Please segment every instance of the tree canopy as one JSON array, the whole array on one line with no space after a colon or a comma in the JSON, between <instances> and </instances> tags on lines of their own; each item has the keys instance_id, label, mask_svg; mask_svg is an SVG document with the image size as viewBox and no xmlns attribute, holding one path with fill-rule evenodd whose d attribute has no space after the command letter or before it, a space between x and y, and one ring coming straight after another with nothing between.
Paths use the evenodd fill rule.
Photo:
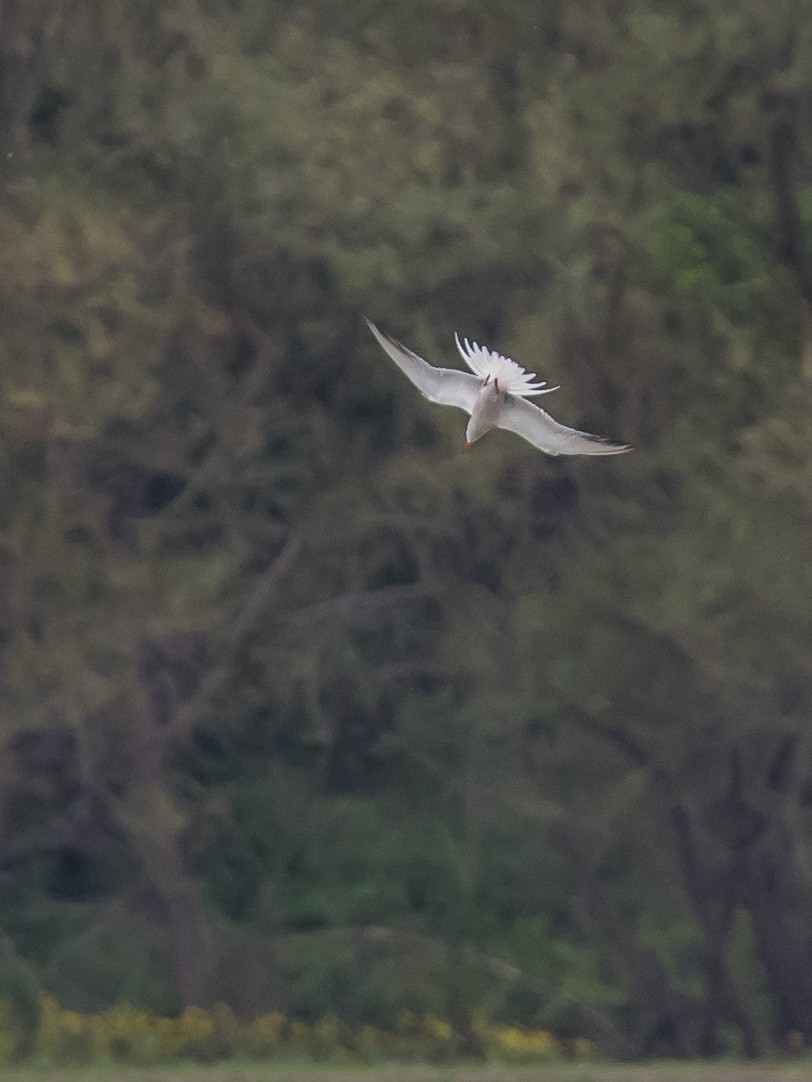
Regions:
<instances>
[{"instance_id":1,"label":"tree canopy","mask_svg":"<svg viewBox=\"0 0 812 1082\"><path fill-rule=\"evenodd\" d=\"M799 1032L812 1040L811 822L812 265L812 13L804 0L728 5L719 0L414 1L410 5L287 0L0 1L0 548L3 570L0 598L0 925L10 1003L21 1012L40 989L84 1010L122 1000L163 1012L222 999L235 1009L384 1021L409 1008L444 1012L464 1033L477 1013L589 1037L616 1055L758 1052ZM429 407L379 351L362 322L365 314L436 363L451 363L454 330L493 346L555 384L557 418L635 444L635 454L608 461L550 460L503 432L461 455L462 415Z\"/></svg>"}]
</instances>

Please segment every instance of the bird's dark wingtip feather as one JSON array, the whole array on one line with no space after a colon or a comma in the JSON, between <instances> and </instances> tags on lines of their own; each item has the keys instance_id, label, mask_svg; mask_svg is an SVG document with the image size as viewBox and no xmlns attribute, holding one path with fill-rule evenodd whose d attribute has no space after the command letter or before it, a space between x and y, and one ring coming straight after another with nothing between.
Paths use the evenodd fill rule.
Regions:
<instances>
[{"instance_id":1,"label":"bird's dark wingtip feather","mask_svg":"<svg viewBox=\"0 0 812 1082\"><path fill-rule=\"evenodd\" d=\"M596 452L594 453L615 454L627 453L633 451L633 446L628 444L619 444L608 438L588 433L582 433L593 443L598 445L602 448L602 452Z\"/></svg>"},{"instance_id":2,"label":"bird's dark wingtip feather","mask_svg":"<svg viewBox=\"0 0 812 1082\"><path fill-rule=\"evenodd\" d=\"M619 451L629 451L633 450L633 446L629 444L620 444L609 438L589 433L589 438L593 441L604 445L611 446Z\"/></svg>"},{"instance_id":3,"label":"bird's dark wingtip feather","mask_svg":"<svg viewBox=\"0 0 812 1082\"><path fill-rule=\"evenodd\" d=\"M372 321L365 317L368 325L373 334L378 340L387 342L398 350L408 353L412 353L399 340L388 334L380 330Z\"/></svg>"},{"instance_id":4,"label":"bird's dark wingtip feather","mask_svg":"<svg viewBox=\"0 0 812 1082\"><path fill-rule=\"evenodd\" d=\"M389 335L379 329L368 317L364 317L369 328L377 338L381 338L393 343L397 341Z\"/></svg>"}]
</instances>

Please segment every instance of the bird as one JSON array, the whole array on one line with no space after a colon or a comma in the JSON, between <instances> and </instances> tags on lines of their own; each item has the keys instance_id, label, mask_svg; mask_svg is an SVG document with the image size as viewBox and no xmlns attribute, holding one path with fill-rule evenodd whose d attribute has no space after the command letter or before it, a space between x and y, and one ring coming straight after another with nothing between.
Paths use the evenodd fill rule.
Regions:
<instances>
[{"instance_id":1,"label":"bird","mask_svg":"<svg viewBox=\"0 0 812 1082\"><path fill-rule=\"evenodd\" d=\"M527 398L553 392L559 387L551 387L511 359L456 334L455 341L461 356L473 374L461 370L435 367L393 338L383 333L367 318L369 328L381 347L428 400L435 403L460 408L470 415L462 449L467 450L492 428L502 428L515 433L548 455L605 455L625 453L632 449L630 445L617 443L563 425Z\"/></svg>"}]
</instances>

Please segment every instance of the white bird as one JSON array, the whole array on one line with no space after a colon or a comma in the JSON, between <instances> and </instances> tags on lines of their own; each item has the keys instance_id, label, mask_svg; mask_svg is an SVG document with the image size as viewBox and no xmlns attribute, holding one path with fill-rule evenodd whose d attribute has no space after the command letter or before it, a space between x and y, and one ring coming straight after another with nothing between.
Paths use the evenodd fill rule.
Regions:
<instances>
[{"instance_id":1,"label":"white bird","mask_svg":"<svg viewBox=\"0 0 812 1082\"><path fill-rule=\"evenodd\" d=\"M562 425L526 398L552 392L558 387L550 387L509 358L455 335L457 347L463 359L474 374L454 369L436 368L394 339L383 333L368 319L368 326L380 345L424 396L431 402L458 407L470 414L464 441L465 450L492 428L502 428L514 432L548 455L606 455L631 451L631 446L613 443L596 436Z\"/></svg>"}]
</instances>

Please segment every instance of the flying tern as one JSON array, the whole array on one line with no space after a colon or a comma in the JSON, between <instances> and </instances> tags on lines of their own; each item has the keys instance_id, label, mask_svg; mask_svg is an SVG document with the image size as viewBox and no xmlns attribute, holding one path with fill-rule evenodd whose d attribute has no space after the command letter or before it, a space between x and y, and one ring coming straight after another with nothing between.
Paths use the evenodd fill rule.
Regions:
<instances>
[{"instance_id":1,"label":"flying tern","mask_svg":"<svg viewBox=\"0 0 812 1082\"><path fill-rule=\"evenodd\" d=\"M457 348L472 374L456 369L434 367L396 340L383 333L368 319L369 328L383 349L429 401L462 409L470 415L464 442L465 450L493 428L502 428L514 432L548 455L605 455L622 453L632 450L629 445L614 443L597 436L562 425L527 398L553 392L558 387L550 387L509 358L455 335Z\"/></svg>"}]
</instances>

